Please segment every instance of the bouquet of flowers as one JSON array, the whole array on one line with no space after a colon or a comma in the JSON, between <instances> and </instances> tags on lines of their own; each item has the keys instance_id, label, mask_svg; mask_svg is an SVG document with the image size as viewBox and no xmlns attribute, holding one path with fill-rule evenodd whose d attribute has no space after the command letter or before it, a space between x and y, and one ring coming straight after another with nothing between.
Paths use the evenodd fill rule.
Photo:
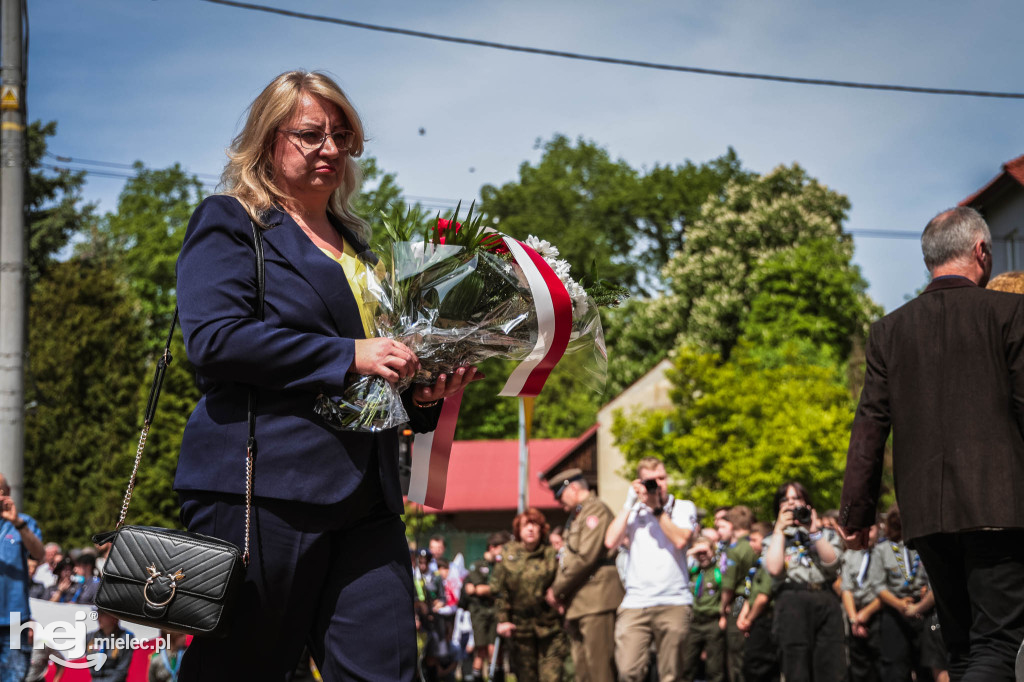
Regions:
<instances>
[{"instance_id":1,"label":"bouquet of flowers","mask_svg":"<svg viewBox=\"0 0 1024 682\"><path fill-rule=\"evenodd\" d=\"M363 306L371 312L375 335L395 338L411 348L422 364L412 382L432 384L440 374L496 356L523 362L545 342L533 283L522 265L527 258L548 273L554 287L562 287L571 302L571 328L564 353L582 357L589 386L603 391L607 361L599 312L601 306L616 305L627 292L598 278L595 273L577 282L570 276L568 264L549 242L530 236L524 244L483 226L482 217L474 214L472 205L463 223L458 222L459 206L450 218L430 221L418 207L383 215L385 229L378 234L372 253L364 254L356 289L363 291ZM394 385L377 376L356 377L341 396L318 395L314 410L337 429L379 431L408 421L399 393L409 386L408 380Z\"/></svg>"}]
</instances>

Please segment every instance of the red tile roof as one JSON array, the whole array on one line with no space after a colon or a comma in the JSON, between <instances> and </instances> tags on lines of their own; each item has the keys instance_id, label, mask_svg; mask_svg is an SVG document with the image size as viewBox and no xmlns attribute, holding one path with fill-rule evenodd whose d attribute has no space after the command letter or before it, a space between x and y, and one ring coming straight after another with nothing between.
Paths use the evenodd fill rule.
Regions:
<instances>
[{"instance_id":1,"label":"red tile roof","mask_svg":"<svg viewBox=\"0 0 1024 682\"><path fill-rule=\"evenodd\" d=\"M443 513L454 512L516 510L518 503L518 440L479 440L475 441L457 441L453 443ZM528 485L528 505L542 509L560 509L546 485L537 476L565 455L577 444L578 438L562 439L532 439L529 446ZM442 510L425 507L426 513L435 513Z\"/></svg>"},{"instance_id":2,"label":"red tile roof","mask_svg":"<svg viewBox=\"0 0 1024 682\"><path fill-rule=\"evenodd\" d=\"M960 206L972 206L980 202L982 202L988 192L996 188L998 184L1007 179L1011 179L1023 187L1024 187L1024 154L1004 164L1000 173L979 190L960 202Z\"/></svg>"}]
</instances>

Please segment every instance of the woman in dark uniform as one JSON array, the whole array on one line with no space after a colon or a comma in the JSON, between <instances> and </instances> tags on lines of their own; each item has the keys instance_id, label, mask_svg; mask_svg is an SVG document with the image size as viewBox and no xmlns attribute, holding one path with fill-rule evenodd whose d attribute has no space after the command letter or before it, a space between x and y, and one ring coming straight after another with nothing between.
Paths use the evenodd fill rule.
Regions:
<instances>
[{"instance_id":1,"label":"woman in dark uniform","mask_svg":"<svg viewBox=\"0 0 1024 682\"><path fill-rule=\"evenodd\" d=\"M777 518L772 535L764 540L763 558L765 568L772 576L778 590L774 608L774 630L781 652L781 670L787 682L835 682L845 677L845 637L840 600L832 588L839 571L841 550L840 538L831 530L823 528L811 504L809 492L799 482L787 482L776 491L774 503Z\"/></svg>"}]
</instances>

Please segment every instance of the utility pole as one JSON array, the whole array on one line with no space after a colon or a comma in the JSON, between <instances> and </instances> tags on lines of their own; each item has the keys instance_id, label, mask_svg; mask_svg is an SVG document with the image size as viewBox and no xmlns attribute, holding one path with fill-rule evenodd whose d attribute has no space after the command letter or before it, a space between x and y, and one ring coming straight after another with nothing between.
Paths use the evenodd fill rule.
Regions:
<instances>
[{"instance_id":1,"label":"utility pole","mask_svg":"<svg viewBox=\"0 0 1024 682\"><path fill-rule=\"evenodd\" d=\"M21 510L23 501L24 463L24 371L26 324L25 232L24 225L25 136L23 56L23 0L0 0L0 472L6 476L15 503Z\"/></svg>"}]
</instances>

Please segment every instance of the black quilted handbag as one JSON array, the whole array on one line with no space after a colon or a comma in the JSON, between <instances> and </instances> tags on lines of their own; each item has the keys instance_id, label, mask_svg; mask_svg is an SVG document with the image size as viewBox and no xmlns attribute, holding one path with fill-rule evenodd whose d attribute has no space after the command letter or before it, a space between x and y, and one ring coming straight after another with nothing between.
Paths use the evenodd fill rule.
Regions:
<instances>
[{"instance_id":1,"label":"black quilted handbag","mask_svg":"<svg viewBox=\"0 0 1024 682\"><path fill-rule=\"evenodd\" d=\"M155 411L166 368L171 362L170 343L179 317L176 309L163 355L158 361L133 468L119 518L114 530L93 536L93 541L98 544L112 543L95 601L98 608L121 619L174 632L215 637L226 635L230 622L230 613L249 558L249 543L253 464L256 453L254 392L250 389L248 404L249 437L245 456L246 490L245 552L232 543L202 534L156 527L124 525L133 492L142 455ZM258 292L257 314L262 320L264 300L264 270L262 241L259 229L253 225L256 255Z\"/></svg>"}]
</instances>

